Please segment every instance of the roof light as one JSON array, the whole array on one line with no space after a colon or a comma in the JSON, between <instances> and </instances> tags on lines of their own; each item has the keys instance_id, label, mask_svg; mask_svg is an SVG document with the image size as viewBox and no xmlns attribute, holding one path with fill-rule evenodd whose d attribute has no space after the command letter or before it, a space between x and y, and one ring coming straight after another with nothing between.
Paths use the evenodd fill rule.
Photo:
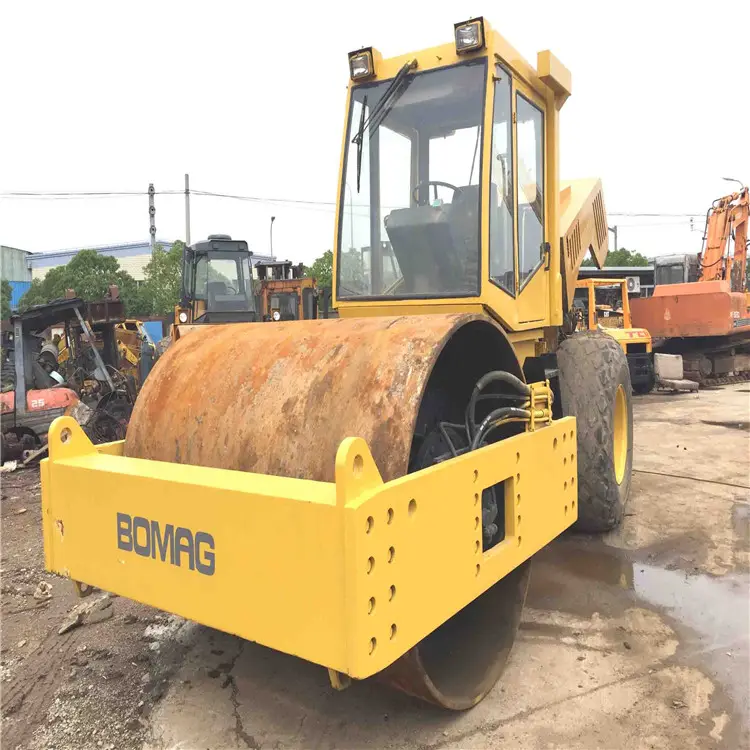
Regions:
<instances>
[{"instance_id":1,"label":"roof light","mask_svg":"<svg viewBox=\"0 0 750 750\"><path fill-rule=\"evenodd\" d=\"M351 79L356 81L365 79L374 75L374 66L372 48L365 48L363 49L349 53L349 62Z\"/></svg>"},{"instance_id":2,"label":"roof light","mask_svg":"<svg viewBox=\"0 0 750 750\"><path fill-rule=\"evenodd\" d=\"M463 22L454 25L456 52L459 54L481 50L485 45L483 18L480 17Z\"/></svg>"}]
</instances>

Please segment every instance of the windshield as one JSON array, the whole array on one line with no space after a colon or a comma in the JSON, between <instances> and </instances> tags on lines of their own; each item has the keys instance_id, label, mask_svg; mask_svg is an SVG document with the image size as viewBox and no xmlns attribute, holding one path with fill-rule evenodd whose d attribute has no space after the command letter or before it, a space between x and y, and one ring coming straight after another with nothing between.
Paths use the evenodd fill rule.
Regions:
<instances>
[{"instance_id":1,"label":"windshield","mask_svg":"<svg viewBox=\"0 0 750 750\"><path fill-rule=\"evenodd\" d=\"M359 182L357 172L357 144L352 142L361 123L366 120L392 82L386 81L356 87L351 94L347 148L339 223L338 297L395 297L470 296L479 294L480 224L480 172L483 110L486 64L484 59L410 75L410 80L389 105L379 127L365 127L361 146Z\"/></svg>"},{"instance_id":2,"label":"windshield","mask_svg":"<svg viewBox=\"0 0 750 750\"><path fill-rule=\"evenodd\" d=\"M248 256L234 253L209 253L198 258L195 268L195 276L194 299L205 300L207 312L243 311L254 311L254 298L252 292L252 278Z\"/></svg>"},{"instance_id":3,"label":"windshield","mask_svg":"<svg viewBox=\"0 0 750 750\"><path fill-rule=\"evenodd\" d=\"M669 265L657 265L655 271L655 285L663 285L681 283L685 282L685 277L684 265L680 264L673 264Z\"/></svg>"}]
</instances>

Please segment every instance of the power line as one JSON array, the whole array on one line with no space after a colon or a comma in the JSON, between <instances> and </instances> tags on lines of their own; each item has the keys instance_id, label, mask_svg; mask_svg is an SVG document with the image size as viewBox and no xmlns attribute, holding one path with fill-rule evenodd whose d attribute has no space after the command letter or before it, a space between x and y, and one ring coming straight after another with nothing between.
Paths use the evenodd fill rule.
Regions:
<instances>
[{"instance_id":1,"label":"power line","mask_svg":"<svg viewBox=\"0 0 750 750\"><path fill-rule=\"evenodd\" d=\"M149 195L147 191L64 191L59 192L49 191L15 191L0 193L0 197L60 198L75 197L124 196L144 196ZM181 194L182 191L157 191L157 194Z\"/></svg>"},{"instance_id":2,"label":"power line","mask_svg":"<svg viewBox=\"0 0 750 750\"><path fill-rule=\"evenodd\" d=\"M0 198L57 199L64 199L106 197L143 197L148 196L148 191L11 191L9 192L0 192ZM335 207L336 201L330 201L254 196L243 195L201 190L190 190L191 195L237 200L248 202L278 204L285 204L303 206L320 206ZM608 212L609 217L642 218L703 218L706 213L642 212ZM155 191L155 195L184 195L184 190L163 190ZM359 204L366 209L367 205Z\"/></svg>"},{"instance_id":3,"label":"power line","mask_svg":"<svg viewBox=\"0 0 750 750\"><path fill-rule=\"evenodd\" d=\"M689 218L704 217L706 212L693 214L685 213L679 213L657 212L653 213L637 212L607 212L608 216L616 216L633 218L634 217L657 218Z\"/></svg>"}]
</instances>

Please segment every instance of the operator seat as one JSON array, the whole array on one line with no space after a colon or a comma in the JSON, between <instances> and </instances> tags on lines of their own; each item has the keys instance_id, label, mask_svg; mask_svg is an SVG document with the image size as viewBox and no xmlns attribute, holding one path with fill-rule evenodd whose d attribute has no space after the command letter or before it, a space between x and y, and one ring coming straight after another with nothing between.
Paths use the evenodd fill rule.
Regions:
<instances>
[{"instance_id":1,"label":"operator seat","mask_svg":"<svg viewBox=\"0 0 750 750\"><path fill-rule=\"evenodd\" d=\"M453 202L437 206L428 205L392 210L385 219L385 227L404 280L404 289L408 294L461 295L479 294L480 230L479 220L480 194L479 184L460 187L460 192L455 192Z\"/></svg>"},{"instance_id":2,"label":"operator seat","mask_svg":"<svg viewBox=\"0 0 750 750\"><path fill-rule=\"evenodd\" d=\"M451 233L454 245L459 256L462 260L462 272L460 280L461 294L479 294L480 232L479 216L480 202L480 185L468 185L460 188L461 193L455 193L451 206L450 219Z\"/></svg>"},{"instance_id":3,"label":"operator seat","mask_svg":"<svg viewBox=\"0 0 750 750\"><path fill-rule=\"evenodd\" d=\"M455 249L450 228L450 205L435 206L425 205L393 210L385 217L384 224L404 280L404 290L407 294L428 295L444 294L462 274L461 264Z\"/></svg>"}]
</instances>

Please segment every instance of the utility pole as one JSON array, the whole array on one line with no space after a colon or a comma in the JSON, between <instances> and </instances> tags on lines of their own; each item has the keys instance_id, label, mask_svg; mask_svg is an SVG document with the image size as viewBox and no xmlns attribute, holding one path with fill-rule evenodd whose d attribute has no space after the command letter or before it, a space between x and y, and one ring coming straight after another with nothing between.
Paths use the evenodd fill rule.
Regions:
<instances>
[{"instance_id":1,"label":"utility pole","mask_svg":"<svg viewBox=\"0 0 750 750\"><path fill-rule=\"evenodd\" d=\"M618 239L617 241L618 227L616 226L612 227L608 227L608 231L613 233L614 235L614 250L616 251L618 248Z\"/></svg>"},{"instance_id":2,"label":"utility pole","mask_svg":"<svg viewBox=\"0 0 750 750\"><path fill-rule=\"evenodd\" d=\"M272 261L274 259L273 248L273 226L276 216L271 216L270 223L270 253Z\"/></svg>"},{"instance_id":3,"label":"utility pole","mask_svg":"<svg viewBox=\"0 0 750 750\"><path fill-rule=\"evenodd\" d=\"M155 224L155 204L154 199L155 193L154 184L150 182L148 189L149 201L150 243L151 252L153 253L155 246L156 227Z\"/></svg>"},{"instance_id":4,"label":"utility pole","mask_svg":"<svg viewBox=\"0 0 750 750\"><path fill-rule=\"evenodd\" d=\"M188 246L191 244L190 221L190 199L189 178L189 174L185 173L185 239Z\"/></svg>"}]
</instances>

